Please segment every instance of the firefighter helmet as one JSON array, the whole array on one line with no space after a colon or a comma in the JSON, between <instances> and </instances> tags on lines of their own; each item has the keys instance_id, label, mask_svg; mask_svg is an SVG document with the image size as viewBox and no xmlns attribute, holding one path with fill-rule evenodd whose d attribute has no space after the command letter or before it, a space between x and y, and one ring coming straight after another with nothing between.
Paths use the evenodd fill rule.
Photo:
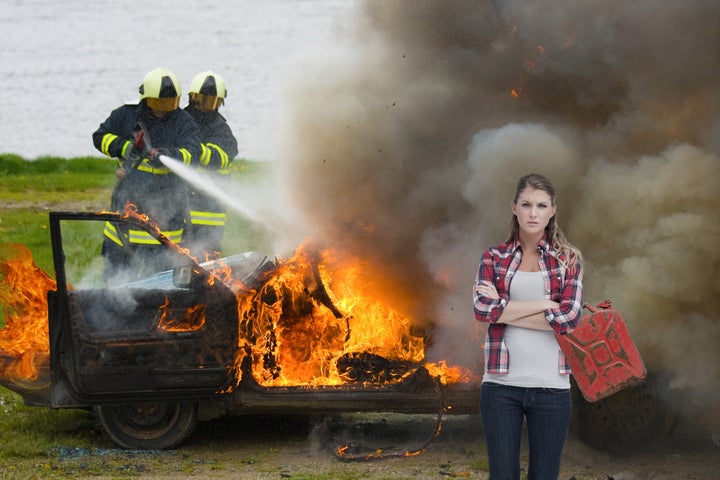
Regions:
<instances>
[{"instance_id":1,"label":"firefighter helmet","mask_svg":"<svg viewBox=\"0 0 720 480\"><path fill-rule=\"evenodd\" d=\"M172 72L159 66L145 75L143 82L139 88L140 100L145 99L148 106L153 109L165 112L173 111L178 108L181 91L180 83L176 75Z\"/></svg>"},{"instance_id":2,"label":"firefighter helmet","mask_svg":"<svg viewBox=\"0 0 720 480\"><path fill-rule=\"evenodd\" d=\"M216 110L219 106L223 104L227 95L227 91L224 80L221 76L211 71L205 71L195 76L192 81L189 93L190 101L198 108L205 111Z\"/></svg>"}]
</instances>

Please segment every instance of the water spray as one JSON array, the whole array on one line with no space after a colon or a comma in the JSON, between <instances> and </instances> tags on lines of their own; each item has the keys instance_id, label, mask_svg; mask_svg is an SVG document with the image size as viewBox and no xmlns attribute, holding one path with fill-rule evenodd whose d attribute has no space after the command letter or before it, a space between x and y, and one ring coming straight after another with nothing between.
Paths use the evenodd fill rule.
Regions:
<instances>
[{"instance_id":1,"label":"water spray","mask_svg":"<svg viewBox=\"0 0 720 480\"><path fill-rule=\"evenodd\" d=\"M196 168L191 167L176 159L165 155L160 155L159 158L162 163L180 177L198 189L211 196L225 205L249 219L274 232L278 232L282 231L281 226L272 224L269 220L271 216L261 215L259 211L250 207L247 202L236 195L232 195L229 182L218 182L216 176L204 172Z\"/></svg>"}]
</instances>

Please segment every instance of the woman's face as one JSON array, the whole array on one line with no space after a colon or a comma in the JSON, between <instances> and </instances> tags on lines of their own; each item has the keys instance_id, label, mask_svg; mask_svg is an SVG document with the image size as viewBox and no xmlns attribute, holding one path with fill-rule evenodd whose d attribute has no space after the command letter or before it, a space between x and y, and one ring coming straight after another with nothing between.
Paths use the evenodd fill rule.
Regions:
<instances>
[{"instance_id":1,"label":"woman's face","mask_svg":"<svg viewBox=\"0 0 720 480\"><path fill-rule=\"evenodd\" d=\"M517 202L512 203L512 212L517 218L519 226L520 232L527 234L534 234L543 233L551 218L555 215L556 209L549 194L544 191L528 187L518 195Z\"/></svg>"}]
</instances>

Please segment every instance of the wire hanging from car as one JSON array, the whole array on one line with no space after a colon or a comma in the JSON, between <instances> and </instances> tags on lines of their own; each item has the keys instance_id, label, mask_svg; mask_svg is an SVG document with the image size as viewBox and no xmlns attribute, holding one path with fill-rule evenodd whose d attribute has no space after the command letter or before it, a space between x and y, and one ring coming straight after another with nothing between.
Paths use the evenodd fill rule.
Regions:
<instances>
[{"instance_id":1,"label":"wire hanging from car","mask_svg":"<svg viewBox=\"0 0 720 480\"><path fill-rule=\"evenodd\" d=\"M445 401L444 395L439 377L436 376L432 378L439 401L439 410L433 432L422 445L417 448L412 450L408 449L395 451L384 451L380 449L364 454L354 453L350 453L350 444L346 442L345 444L336 448L336 455L339 460L347 462L352 461L364 461L379 460L388 458L409 457L416 456L427 450L433 440L439 436L442 426L443 417L447 407Z\"/></svg>"}]
</instances>

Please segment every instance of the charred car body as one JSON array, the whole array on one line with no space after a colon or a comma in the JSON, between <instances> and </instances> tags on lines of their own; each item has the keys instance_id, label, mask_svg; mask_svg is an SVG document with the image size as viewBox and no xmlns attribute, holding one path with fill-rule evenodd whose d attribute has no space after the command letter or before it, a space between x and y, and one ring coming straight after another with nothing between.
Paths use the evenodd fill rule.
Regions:
<instances>
[{"instance_id":1,"label":"charred car body","mask_svg":"<svg viewBox=\"0 0 720 480\"><path fill-rule=\"evenodd\" d=\"M52 212L49 219L57 288L47 291L49 351L36 366L36 376L32 381L0 375L0 383L20 394L28 405L62 408L93 409L103 428L116 443L127 448L162 449L178 446L190 435L197 421L248 413L293 413L372 412L478 414L480 380L452 373L424 361L425 338L392 317L392 312L381 312L381 325L395 325L396 331L381 339L376 327L364 326L345 311L352 307L336 305L336 297L325 287L319 259L310 253L304 266L282 265L257 253L245 253L200 265L142 218L128 214ZM87 255L87 242L77 240L94 235L109 221L144 229L176 255L176 269L112 288L90 275L87 260L76 261L75 256ZM668 417L659 404L654 404L645 384L628 390L625 402L617 395L608 402L589 405L579 399L580 429L593 433L587 441L610 439L617 446L619 434L630 442L667 428ZM291 288L288 276L294 277L295 288Z\"/></svg>"}]
</instances>

